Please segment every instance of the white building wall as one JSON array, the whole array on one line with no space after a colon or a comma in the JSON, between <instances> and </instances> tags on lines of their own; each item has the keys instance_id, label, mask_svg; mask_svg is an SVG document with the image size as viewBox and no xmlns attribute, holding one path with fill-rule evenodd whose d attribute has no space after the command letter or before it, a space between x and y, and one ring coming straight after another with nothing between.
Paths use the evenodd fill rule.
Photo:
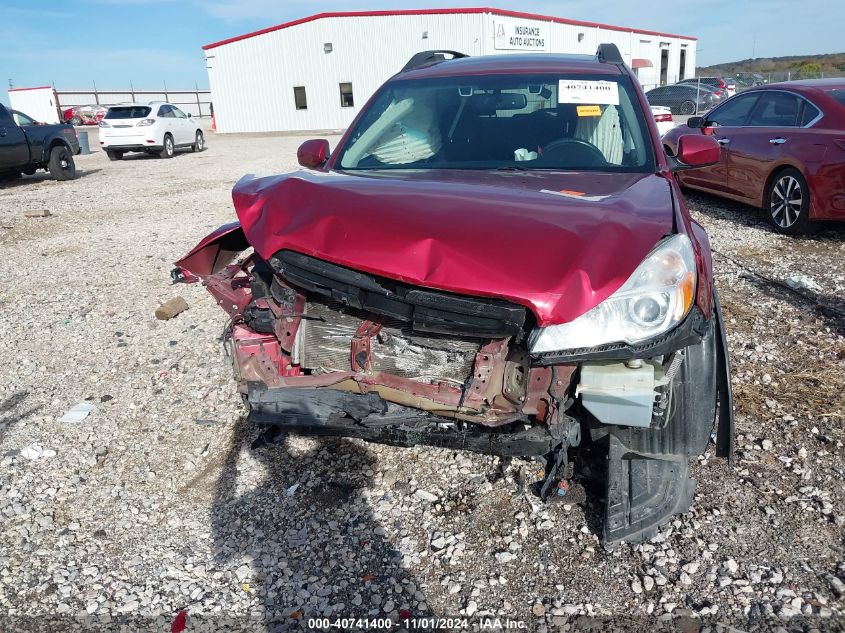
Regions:
<instances>
[{"instance_id":1,"label":"white building wall","mask_svg":"<svg viewBox=\"0 0 845 633\"><path fill-rule=\"evenodd\" d=\"M24 113L37 121L45 123L60 123L54 93L52 87L40 87L38 88L10 89L8 92L11 108Z\"/></svg>"},{"instance_id":2,"label":"white building wall","mask_svg":"<svg viewBox=\"0 0 845 633\"><path fill-rule=\"evenodd\" d=\"M448 48L477 55L481 53L480 14L441 15L325 18L245 39L207 50L206 55L217 127L220 132L242 132L337 129L346 128L367 100L386 79L399 71L412 55L422 50ZM340 107L340 82L352 82L355 107ZM296 85L306 87L307 110L296 110L293 89ZM324 53L325 43L332 43L332 52Z\"/></svg>"},{"instance_id":3,"label":"white building wall","mask_svg":"<svg viewBox=\"0 0 845 633\"><path fill-rule=\"evenodd\" d=\"M348 127L359 110L384 81L400 70L412 55L422 50L441 49L457 50L471 55L523 53L527 50L506 50L505 40L496 38L496 26L505 25L512 33L515 26L538 27L543 43L541 48L533 38L531 51L536 52L594 54L599 43L615 43L629 65L635 57L650 59L652 67L637 70L640 81L647 90L660 83L660 43L669 45L668 83L677 81L681 42L687 44L687 77L695 73L695 41L587 25L569 24L486 13L330 17L309 21L205 50L217 127L219 132L251 132L342 129ZM355 107L340 107L340 82L352 82ZM307 99L307 110L295 110L294 86L305 86ZM324 52L325 43L331 43L332 52Z\"/></svg>"}]
</instances>

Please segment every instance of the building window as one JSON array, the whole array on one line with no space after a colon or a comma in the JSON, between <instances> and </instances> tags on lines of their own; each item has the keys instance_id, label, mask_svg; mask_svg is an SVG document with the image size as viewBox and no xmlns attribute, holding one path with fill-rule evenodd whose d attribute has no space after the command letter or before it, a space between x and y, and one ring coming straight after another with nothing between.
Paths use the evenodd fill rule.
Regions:
<instances>
[{"instance_id":1,"label":"building window","mask_svg":"<svg viewBox=\"0 0 845 633\"><path fill-rule=\"evenodd\" d=\"M578 33L577 40L579 43L584 41L585 35L584 33Z\"/></svg>"},{"instance_id":2,"label":"building window","mask_svg":"<svg viewBox=\"0 0 845 633\"><path fill-rule=\"evenodd\" d=\"M306 89L302 86L294 87L295 106L297 110L303 110L307 109L307 104Z\"/></svg>"},{"instance_id":3,"label":"building window","mask_svg":"<svg viewBox=\"0 0 845 633\"><path fill-rule=\"evenodd\" d=\"M354 105L352 85L351 83L339 83L340 93L341 107L353 107Z\"/></svg>"},{"instance_id":4,"label":"building window","mask_svg":"<svg viewBox=\"0 0 845 633\"><path fill-rule=\"evenodd\" d=\"M685 72L686 66L686 57L687 51L686 47L682 47L680 53L680 60L679 73L678 77L679 81L685 78L686 74Z\"/></svg>"}]
</instances>

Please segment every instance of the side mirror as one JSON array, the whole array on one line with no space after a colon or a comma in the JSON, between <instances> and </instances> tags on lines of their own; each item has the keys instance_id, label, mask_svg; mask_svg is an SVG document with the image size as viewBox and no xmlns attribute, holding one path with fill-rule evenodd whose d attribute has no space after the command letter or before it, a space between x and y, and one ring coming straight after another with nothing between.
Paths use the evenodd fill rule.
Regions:
<instances>
[{"instance_id":1,"label":"side mirror","mask_svg":"<svg viewBox=\"0 0 845 633\"><path fill-rule=\"evenodd\" d=\"M704 117L700 116L691 116L687 121L686 125L690 128L695 129L699 129L704 127L705 122Z\"/></svg>"},{"instance_id":2,"label":"side mirror","mask_svg":"<svg viewBox=\"0 0 845 633\"><path fill-rule=\"evenodd\" d=\"M327 162L329 155L329 144L327 140L323 139L312 139L301 144L297 151L297 156L299 164L304 167L310 169L319 169Z\"/></svg>"},{"instance_id":3,"label":"side mirror","mask_svg":"<svg viewBox=\"0 0 845 633\"><path fill-rule=\"evenodd\" d=\"M672 170L677 171L706 167L718 163L720 159L720 146L715 139L710 136L688 134L678 137L677 151L673 159Z\"/></svg>"},{"instance_id":4,"label":"side mirror","mask_svg":"<svg viewBox=\"0 0 845 633\"><path fill-rule=\"evenodd\" d=\"M187 113L187 118L192 118L192 114L191 113Z\"/></svg>"}]
</instances>

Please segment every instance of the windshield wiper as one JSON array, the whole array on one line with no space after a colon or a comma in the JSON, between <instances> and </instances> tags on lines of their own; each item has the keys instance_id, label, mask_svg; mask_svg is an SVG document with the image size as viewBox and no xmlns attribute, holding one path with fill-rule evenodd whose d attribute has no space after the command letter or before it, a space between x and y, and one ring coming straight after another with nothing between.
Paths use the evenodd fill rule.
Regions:
<instances>
[{"instance_id":1,"label":"windshield wiper","mask_svg":"<svg viewBox=\"0 0 845 633\"><path fill-rule=\"evenodd\" d=\"M492 170L496 171L532 171L532 168L528 167L518 166L503 166L497 167Z\"/></svg>"}]
</instances>

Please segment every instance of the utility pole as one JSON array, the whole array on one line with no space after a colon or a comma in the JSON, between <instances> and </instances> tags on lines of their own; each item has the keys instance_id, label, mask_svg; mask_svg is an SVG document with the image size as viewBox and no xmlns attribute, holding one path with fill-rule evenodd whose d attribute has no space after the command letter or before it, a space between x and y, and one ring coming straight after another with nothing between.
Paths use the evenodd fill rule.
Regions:
<instances>
[{"instance_id":1,"label":"utility pole","mask_svg":"<svg viewBox=\"0 0 845 633\"><path fill-rule=\"evenodd\" d=\"M9 89L13 89L14 87L14 81L12 78L8 78L8 81Z\"/></svg>"}]
</instances>

